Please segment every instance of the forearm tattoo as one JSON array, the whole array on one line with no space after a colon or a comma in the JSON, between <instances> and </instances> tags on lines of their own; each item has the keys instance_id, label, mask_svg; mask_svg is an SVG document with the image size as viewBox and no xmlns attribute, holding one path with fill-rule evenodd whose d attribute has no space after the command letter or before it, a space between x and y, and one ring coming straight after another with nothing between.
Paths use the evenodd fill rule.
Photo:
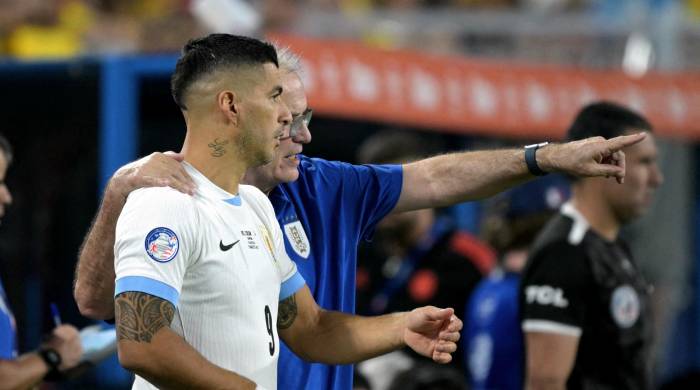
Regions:
<instances>
[{"instance_id":1,"label":"forearm tattoo","mask_svg":"<svg viewBox=\"0 0 700 390\"><path fill-rule=\"evenodd\" d=\"M295 320L297 316L297 306L294 294L288 298L280 302L279 306L277 324L278 329L287 329L292 325Z\"/></svg>"},{"instance_id":2,"label":"forearm tattoo","mask_svg":"<svg viewBox=\"0 0 700 390\"><path fill-rule=\"evenodd\" d=\"M222 157L226 152L224 146L228 144L230 142L226 140L222 141L218 139L220 138L216 138L214 141L208 144L208 147L212 149L211 154L214 157Z\"/></svg>"},{"instance_id":3,"label":"forearm tattoo","mask_svg":"<svg viewBox=\"0 0 700 390\"><path fill-rule=\"evenodd\" d=\"M162 328L170 325L174 315L174 306L169 302L160 298L141 292L125 292L118 295L115 300L115 309L118 340L126 340L150 343L155 334Z\"/></svg>"}]
</instances>

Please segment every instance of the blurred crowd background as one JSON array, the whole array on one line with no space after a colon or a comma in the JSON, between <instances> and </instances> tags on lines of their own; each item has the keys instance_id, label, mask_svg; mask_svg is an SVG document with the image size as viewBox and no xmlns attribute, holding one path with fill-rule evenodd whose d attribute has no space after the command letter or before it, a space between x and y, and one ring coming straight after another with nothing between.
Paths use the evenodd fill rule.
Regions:
<instances>
[{"instance_id":1,"label":"blurred crowd background","mask_svg":"<svg viewBox=\"0 0 700 390\"><path fill-rule=\"evenodd\" d=\"M180 114L169 96L169 71L146 72L135 85L125 84L134 103L105 98L105 59L139 57L148 65L163 57L174 58L187 39L217 30L250 35L349 40L365 47L482 60L498 69L514 64L570 67L587 70L623 71L619 77L642 78L648 73L681 72L695 79L700 68L700 0L167 0L0 0L0 129L15 147L15 160L7 180L15 198L0 229L0 271L19 324L21 350L33 348L50 324L48 302L59 301L67 321L83 326L91 323L80 316L72 299L71 287L78 248L95 212L104 180L106 150L119 154L122 143L104 143L104 130L118 105L136 104L137 114L126 111L137 130L132 149L124 151L125 159L178 147L184 135ZM661 167L667 177L651 213L626 231L647 276L655 285L657 383L700 368L700 279L697 240L700 230L697 188L697 127L678 136L661 138ZM363 140L384 129L420 137L426 144L439 145L439 151L517 146L543 138L525 133L515 136L494 136L467 121L461 128L440 129L418 124L338 115L316 109L311 125L314 141L304 149L307 155L359 163L357 152ZM454 219L461 230L479 237L489 206L476 202L438 211ZM120 387L124 376L111 365L90 379L64 388ZM565 131L564 127L548 138L555 139Z\"/></svg>"},{"instance_id":2,"label":"blurred crowd background","mask_svg":"<svg viewBox=\"0 0 700 390\"><path fill-rule=\"evenodd\" d=\"M654 42L662 66L686 69L696 68L700 58L698 40L700 17L700 1L694 0L335 0L233 0L229 1L163 0L5 0L0 3L0 52L5 56L24 59L39 58L58 58L109 53L157 53L177 51L185 40L222 24L222 14L213 16L203 8L227 3L223 9L232 14L228 27L239 33L292 33L315 37L341 37L360 41L368 45L386 48L412 48L433 52L495 58L598 67L620 65L628 46L639 47L648 39Z\"/></svg>"}]
</instances>

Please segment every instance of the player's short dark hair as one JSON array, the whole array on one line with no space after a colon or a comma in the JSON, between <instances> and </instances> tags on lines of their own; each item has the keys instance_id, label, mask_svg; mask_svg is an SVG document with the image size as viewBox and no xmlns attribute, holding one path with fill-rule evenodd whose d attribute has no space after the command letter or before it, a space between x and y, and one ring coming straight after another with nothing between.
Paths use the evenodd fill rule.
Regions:
<instances>
[{"instance_id":1,"label":"player's short dark hair","mask_svg":"<svg viewBox=\"0 0 700 390\"><path fill-rule=\"evenodd\" d=\"M605 101L586 105L578 114L567 132L566 140L570 141L583 139L596 136L601 136L607 139L616 137L624 134L630 131L645 131L652 132L652 125L641 115L627 108L617 104Z\"/></svg>"},{"instance_id":2,"label":"player's short dark hair","mask_svg":"<svg viewBox=\"0 0 700 390\"><path fill-rule=\"evenodd\" d=\"M189 86L205 75L224 67L237 67L243 65L262 65L266 63L272 63L278 67L276 50L271 44L253 38L227 34L211 34L207 36L190 40L183 48L181 55L177 62L176 67L171 79L171 93L176 103L181 109L185 110L184 96Z\"/></svg>"},{"instance_id":3,"label":"player's short dark hair","mask_svg":"<svg viewBox=\"0 0 700 390\"><path fill-rule=\"evenodd\" d=\"M1 134L0 135L0 151L4 156L8 165L10 165L12 161L13 157L13 153L11 145L7 139Z\"/></svg>"}]
</instances>

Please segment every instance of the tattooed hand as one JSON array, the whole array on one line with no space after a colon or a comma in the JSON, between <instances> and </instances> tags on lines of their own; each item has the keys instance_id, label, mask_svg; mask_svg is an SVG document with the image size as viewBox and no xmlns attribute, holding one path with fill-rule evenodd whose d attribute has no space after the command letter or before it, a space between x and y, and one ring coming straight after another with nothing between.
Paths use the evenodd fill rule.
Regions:
<instances>
[{"instance_id":1,"label":"tattooed hand","mask_svg":"<svg viewBox=\"0 0 700 390\"><path fill-rule=\"evenodd\" d=\"M125 292L118 295L115 300L115 305L116 323L118 340L126 340L150 343L152 339L161 328L169 326L174 316L174 306L169 302L160 298L141 292Z\"/></svg>"}]
</instances>

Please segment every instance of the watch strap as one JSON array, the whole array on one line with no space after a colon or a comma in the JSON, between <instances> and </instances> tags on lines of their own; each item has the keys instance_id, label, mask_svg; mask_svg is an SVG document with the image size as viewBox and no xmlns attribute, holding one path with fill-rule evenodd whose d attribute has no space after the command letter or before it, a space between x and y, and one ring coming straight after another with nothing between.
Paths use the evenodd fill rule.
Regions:
<instances>
[{"instance_id":1,"label":"watch strap","mask_svg":"<svg viewBox=\"0 0 700 390\"><path fill-rule=\"evenodd\" d=\"M543 176L548 173L541 169L537 163L536 157L536 153L538 149L544 146L548 145L548 142L543 142L543 143L528 145L524 147L525 153L525 161L529 172L536 176Z\"/></svg>"},{"instance_id":2,"label":"watch strap","mask_svg":"<svg viewBox=\"0 0 700 390\"><path fill-rule=\"evenodd\" d=\"M59 368L62 361L62 357L55 349L51 348L43 348L38 351L39 355L49 368L49 372L45 375L44 379L49 381L54 380L60 379L61 375Z\"/></svg>"}]
</instances>

